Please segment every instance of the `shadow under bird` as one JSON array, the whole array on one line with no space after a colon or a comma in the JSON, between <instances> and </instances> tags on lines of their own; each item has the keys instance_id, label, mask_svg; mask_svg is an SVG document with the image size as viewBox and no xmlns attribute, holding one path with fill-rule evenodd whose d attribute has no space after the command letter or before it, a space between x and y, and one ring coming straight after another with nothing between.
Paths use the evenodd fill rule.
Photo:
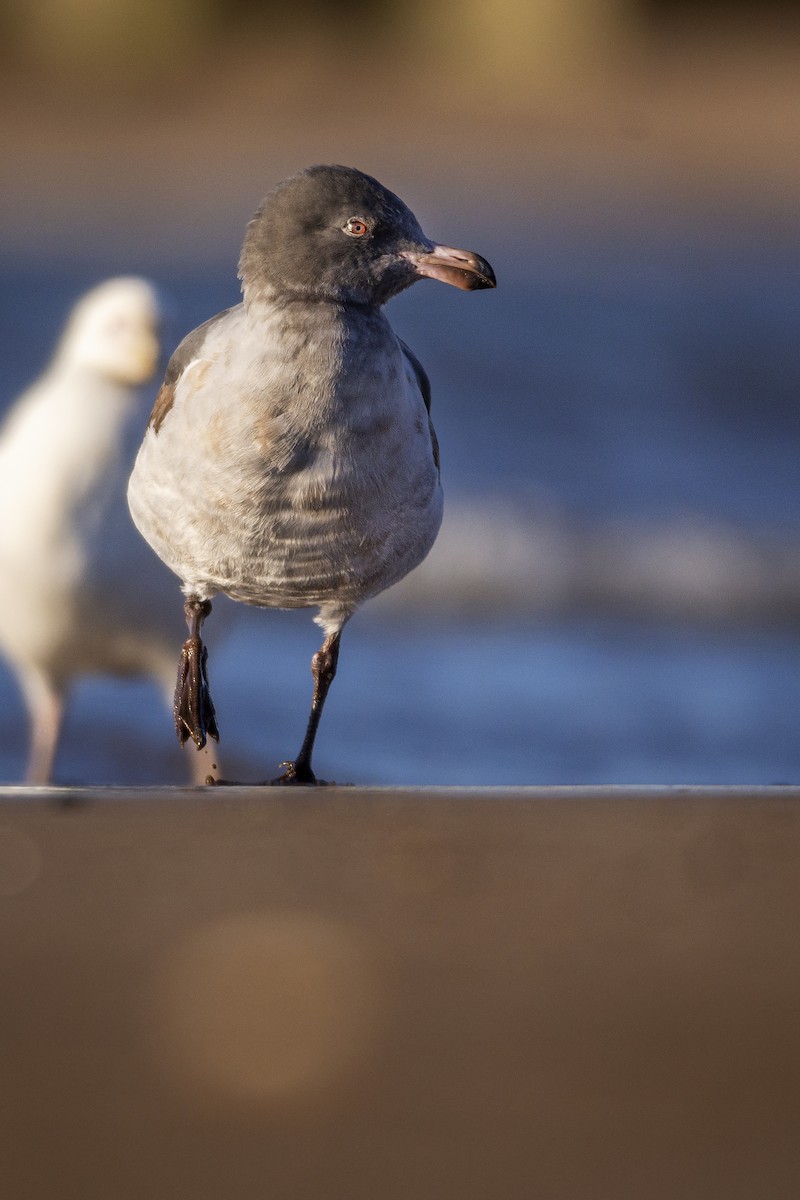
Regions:
<instances>
[{"instance_id":1,"label":"shadow under bird","mask_svg":"<svg viewBox=\"0 0 800 1200\"><path fill-rule=\"evenodd\" d=\"M40 785L50 781L70 690L78 678L89 675L154 676L171 697L174 679L174 644L169 633L175 587L168 572L151 556L131 523L125 500L126 483L141 436L143 389L154 378L159 365L162 305L154 286L142 278L122 277L105 281L84 295L73 308L53 359L43 374L13 405L0 432L0 649L16 673L30 715L31 735L26 781ZM193 753L190 764L196 782L208 774L209 755Z\"/></svg>"},{"instance_id":2,"label":"shadow under bird","mask_svg":"<svg viewBox=\"0 0 800 1200\"><path fill-rule=\"evenodd\" d=\"M302 748L274 784L315 784L311 758L321 712L337 667L342 628L360 605L405 576L426 557L438 533L443 509L438 446L430 415L430 384L421 363L393 331L380 308L420 278L433 278L467 291L495 287L493 268L479 255L432 242L405 203L369 175L344 166L313 166L280 183L266 198L246 230L239 266L244 300L190 332L171 357L129 484L128 499L134 523L156 552L182 581L189 636L182 647L174 709L177 737L200 746L219 735L208 683L201 628L218 593L252 605L282 608L315 607L325 641L312 659L313 701Z\"/></svg>"}]
</instances>

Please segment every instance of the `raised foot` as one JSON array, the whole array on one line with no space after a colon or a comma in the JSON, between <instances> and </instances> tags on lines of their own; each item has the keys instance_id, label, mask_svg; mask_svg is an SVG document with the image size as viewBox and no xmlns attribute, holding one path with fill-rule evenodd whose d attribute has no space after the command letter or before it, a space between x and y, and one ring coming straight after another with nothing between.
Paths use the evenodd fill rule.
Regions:
<instances>
[{"instance_id":1,"label":"raised foot","mask_svg":"<svg viewBox=\"0 0 800 1200\"><path fill-rule=\"evenodd\" d=\"M198 634L189 637L183 644L179 666L174 703L174 715L176 732L181 746L191 737L198 749L205 747L207 736L219 741L219 731L216 723L215 712L209 689L206 668L207 650Z\"/></svg>"}]
</instances>

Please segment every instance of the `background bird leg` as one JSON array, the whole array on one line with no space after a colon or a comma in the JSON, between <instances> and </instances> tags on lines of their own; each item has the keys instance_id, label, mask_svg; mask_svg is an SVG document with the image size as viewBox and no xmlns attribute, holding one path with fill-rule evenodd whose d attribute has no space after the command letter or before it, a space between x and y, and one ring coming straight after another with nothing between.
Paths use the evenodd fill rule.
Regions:
<instances>
[{"instance_id":1,"label":"background bird leg","mask_svg":"<svg viewBox=\"0 0 800 1200\"><path fill-rule=\"evenodd\" d=\"M196 596L187 598L184 607L190 637L183 643L175 693L174 707L175 729L182 746L190 736L199 750L204 747L208 736L219 739L214 707L209 691L206 666L207 651L200 635L202 624L213 608L209 600L201 601Z\"/></svg>"},{"instance_id":2,"label":"background bird leg","mask_svg":"<svg viewBox=\"0 0 800 1200\"><path fill-rule=\"evenodd\" d=\"M33 785L43 785L50 782L63 719L64 703L64 694L53 685L52 681L38 670L31 670L20 674L20 682L28 710L30 722L30 743L28 763L24 782Z\"/></svg>"},{"instance_id":3,"label":"background bird leg","mask_svg":"<svg viewBox=\"0 0 800 1200\"><path fill-rule=\"evenodd\" d=\"M326 637L320 650L313 656L311 666L314 683L314 690L310 715L304 740L300 751L294 761L280 764L287 768L286 772L273 782L277 784L313 784L323 782L317 780L311 768L311 761L316 734L327 693L336 673L339 653L340 630Z\"/></svg>"},{"instance_id":4,"label":"background bird leg","mask_svg":"<svg viewBox=\"0 0 800 1200\"><path fill-rule=\"evenodd\" d=\"M197 786L204 785L218 781L222 769L219 751L216 747L208 743L201 749L197 749L194 744L189 745L189 738L184 748L184 753L187 757L192 783Z\"/></svg>"}]
</instances>

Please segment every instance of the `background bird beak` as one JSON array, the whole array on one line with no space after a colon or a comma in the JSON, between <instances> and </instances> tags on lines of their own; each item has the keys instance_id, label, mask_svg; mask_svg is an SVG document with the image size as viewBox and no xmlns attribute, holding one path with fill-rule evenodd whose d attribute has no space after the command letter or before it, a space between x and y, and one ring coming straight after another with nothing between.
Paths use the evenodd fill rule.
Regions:
<instances>
[{"instance_id":1,"label":"background bird beak","mask_svg":"<svg viewBox=\"0 0 800 1200\"><path fill-rule=\"evenodd\" d=\"M488 262L480 256L470 251L434 244L431 250L414 250L404 251L403 255L414 267L419 276L433 278L465 290L476 290L496 287L496 279L492 268Z\"/></svg>"}]
</instances>

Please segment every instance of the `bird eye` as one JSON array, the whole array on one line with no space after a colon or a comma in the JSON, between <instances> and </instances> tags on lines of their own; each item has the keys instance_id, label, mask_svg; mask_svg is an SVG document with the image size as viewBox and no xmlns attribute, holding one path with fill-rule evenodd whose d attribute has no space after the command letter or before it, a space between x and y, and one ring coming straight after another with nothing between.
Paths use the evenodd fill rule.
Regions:
<instances>
[{"instance_id":1,"label":"bird eye","mask_svg":"<svg viewBox=\"0 0 800 1200\"><path fill-rule=\"evenodd\" d=\"M349 219L344 227L343 231L353 237L359 238L364 236L369 232L368 227L365 221L357 217L353 217Z\"/></svg>"}]
</instances>

